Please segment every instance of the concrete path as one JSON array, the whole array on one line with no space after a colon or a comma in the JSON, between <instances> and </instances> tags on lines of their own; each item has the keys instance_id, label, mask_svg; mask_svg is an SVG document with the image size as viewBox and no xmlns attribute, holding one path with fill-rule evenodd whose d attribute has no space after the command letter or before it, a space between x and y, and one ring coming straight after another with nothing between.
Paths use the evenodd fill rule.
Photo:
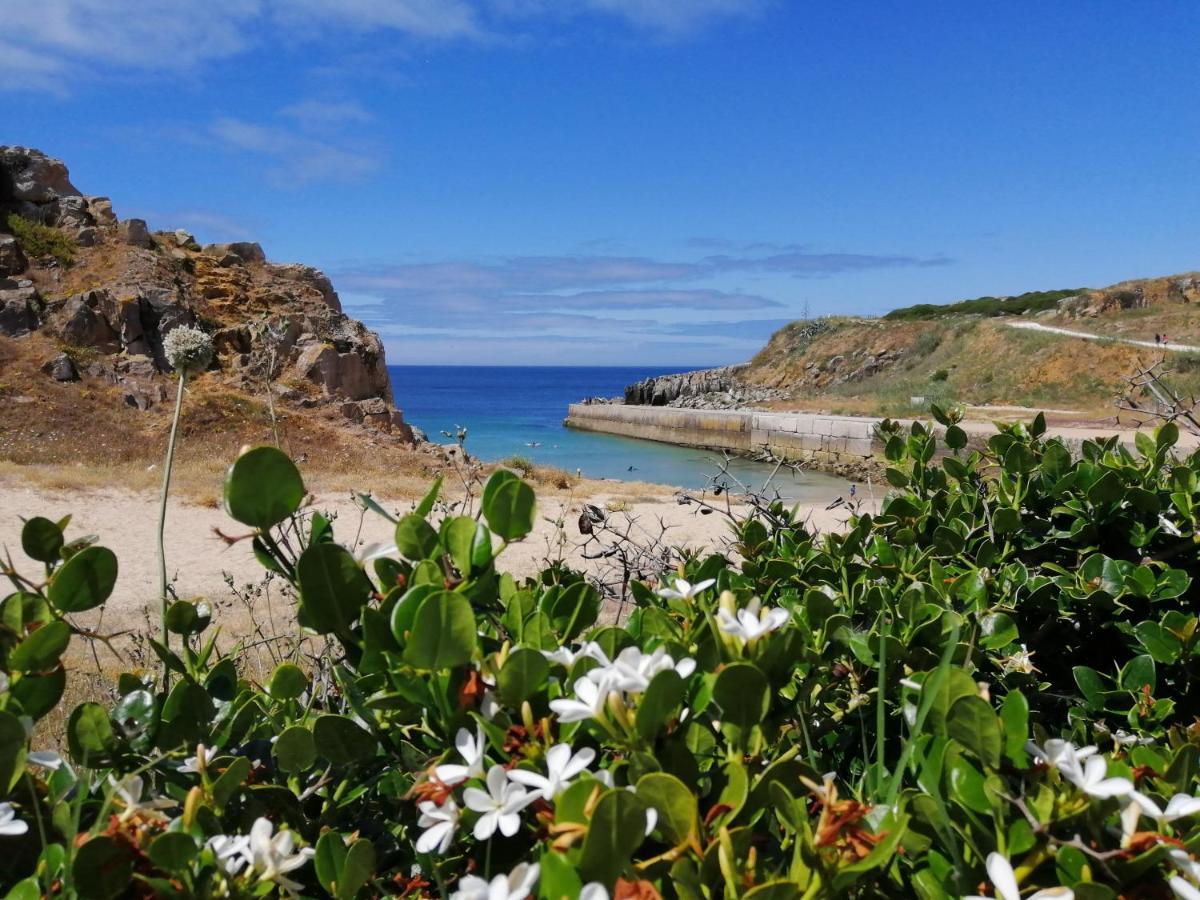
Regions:
<instances>
[{"instance_id":1,"label":"concrete path","mask_svg":"<svg viewBox=\"0 0 1200 900\"><path fill-rule=\"evenodd\" d=\"M1043 325L1039 323L1024 321L1005 321L1009 327L1098 341L1109 340L1121 343L1155 349L1179 352L1200 353L1200 346L1174 343L1157 344L1153 341L1104 336L1091 333Z\"/></svg>"}]
</instances>

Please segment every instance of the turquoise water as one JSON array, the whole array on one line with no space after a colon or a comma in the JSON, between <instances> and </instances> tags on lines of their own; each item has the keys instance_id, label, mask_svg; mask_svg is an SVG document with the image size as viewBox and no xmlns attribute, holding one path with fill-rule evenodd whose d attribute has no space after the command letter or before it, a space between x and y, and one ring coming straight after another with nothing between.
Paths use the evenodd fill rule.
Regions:
<instances>
[{"instance_id":1,"label":"turquoise water","mask_svg":"<svg viewBox=\"0 0 1200 900\"><path fill-rule=\"evenodd\" d=\"M593 478L646 481L699 490L718 470L720 454L654 442L566 429L562 424L569 404L590 396L619 396L629 382L685 369L625 367L481 367L389 366L396 400L407 421L424 430L432 441L450 441L442 432L454 434L459 426L467 428L466 449L483 460L494 461L516 455ZM845 493L848 484L843 480L808 472L797 475L782 471L772 483L789 500L827 501ZM744 483L760 487L774 468L765 464L735 459L729 468Z\"/></svg>"}]
</instances>

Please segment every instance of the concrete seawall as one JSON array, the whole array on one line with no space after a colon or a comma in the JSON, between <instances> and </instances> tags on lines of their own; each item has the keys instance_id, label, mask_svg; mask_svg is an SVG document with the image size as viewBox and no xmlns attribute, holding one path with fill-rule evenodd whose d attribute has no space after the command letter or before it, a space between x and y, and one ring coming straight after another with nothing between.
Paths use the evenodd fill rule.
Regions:
<instances>
[{"instance_id":1,"label":"concrete seawall","mask_svg":"<svg viewBox=\"0 0 1200 900\"><path fill-rule=\"evenodd\" d=\"M682 408L571 403L565 423L568 427L707 449L726 450L736 455L751 456L766 452L781 460L811 463L817 469L843 475L857 475L882 468L883 443L875 436L876 418L748 410L708 411ZM1049 427L1047 436L1059 438L1075 454L1079 454L1085 440L1120 435L1121 443L1134 452L1135 430L1099 426ZM979 420L961 422L971 447L981 448L996 431L994 423ZM1175 452L1190 453L1200 447L1200 438L1184 431ZM934 425L933 430L941 439L944 428ZM943 443L938 448L939 456L946 451Z\"/></svg>"},{"instance_id":2,"label":"concrete seawall","mask_svg":"<svg viewBox=\"0 0 1200 900\"><path fill-rule=\"evenodd\" d=\"M869 466L876 455L882 451L882 444L874 436L874 428L879 419L799 413L776 413L751 410L709 411L665 407L627 406L619 404L570 404L566 423L568 427L708 449L726 450L739 455L751 455L766 451L778 458L810 462L824 470L848 473Z\"/></svg>"}]
</instances>

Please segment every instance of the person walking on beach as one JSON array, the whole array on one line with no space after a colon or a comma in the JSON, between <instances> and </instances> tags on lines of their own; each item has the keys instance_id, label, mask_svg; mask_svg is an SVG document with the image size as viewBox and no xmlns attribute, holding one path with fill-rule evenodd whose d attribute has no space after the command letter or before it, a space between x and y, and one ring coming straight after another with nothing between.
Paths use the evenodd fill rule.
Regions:
<instances>
[{"instance_id":1,"label":"person walking on beach","mask_svg":"<svg viewBox=\"0 0 1200 900\"><path fill-rule=\"evenodd\" d=\"M1161 335L1157 332L1154 337L1155 343L1157 345L1161 345Z\"/></svg>"}]
</instances>

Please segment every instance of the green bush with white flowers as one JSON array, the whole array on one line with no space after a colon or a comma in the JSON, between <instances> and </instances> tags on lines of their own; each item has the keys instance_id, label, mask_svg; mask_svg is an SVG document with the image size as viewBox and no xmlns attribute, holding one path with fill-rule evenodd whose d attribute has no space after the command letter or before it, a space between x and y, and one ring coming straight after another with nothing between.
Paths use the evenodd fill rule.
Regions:
<instances>
[{"instance_id":1,"label":"green bush with white flowers","mask_svg":"<svg viewBox=\"0 0 1200 900\"><path fill-rule=\"evenodd\" d=\"M226 507L264 567L296 588L298 626L327 642L321 673L285 661L259 684L237 654L218 654L207 604L177 601L166 610L168 643L153 642L161 670L121 675L111 703L83 702L67 715L62 755L30 741L65 693L68 649L89 637L78 615L103 606L119 575L116 556L91 540L72 541L68 522L28 519L21 542L28 563L3 565L13 589L0 608L0 881L14 898L378 896L751 898L1200 898L1200 662L1198 658L1200 455L1179 456L1173 424L1127 450L1114 440L1086 442L1079 457L1043 435L1044 421L1001 427L982 450L971 450L954 416L935 409L942 428L884 423L891 490L877 513L856 515L842 532L816 537L780 502L737 521L733 553L684 558L675 577L632 585L636 606L625 622L612 623L588 578L559 565L521 581L502 571L504 547L529 535L537 516L533 490L514 473L499 470L485 485L477 517L448 514L435 489L395 525L395 545L360 560L337 539L332 520L309 508L298 469L276 448L253 448L234 461L225 480Z\"/></svg>"}]
</instances>

